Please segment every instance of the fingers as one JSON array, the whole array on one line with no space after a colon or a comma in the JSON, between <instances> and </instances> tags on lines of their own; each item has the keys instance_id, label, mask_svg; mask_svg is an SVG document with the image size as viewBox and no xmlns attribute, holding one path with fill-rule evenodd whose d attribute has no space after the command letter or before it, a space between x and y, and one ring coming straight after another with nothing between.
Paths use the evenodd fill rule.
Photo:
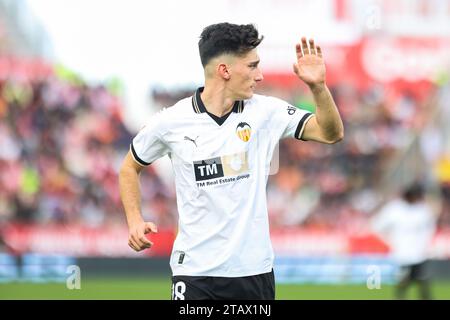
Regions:
<instances>
[{"instance_id":1,"label":"fingers","mask_svg":"<svg viewBox=\"0 0 450 320\"><path fill-rule=\"evenodd\" d=\"M303 55L302 51L301 46L300 44L296 44L296 49L297 59L299 59L303 57Z\"/></svg>"},{"instance_id":2,"label":"fingers","mask_svg":"<svg viewBox=\"0 0 450 320\"><path fill-rule=\"evenodd\" d=\"M154 223L150 222L147 222L145 228L145 232L144 230L145 234L146 234L151 232L156 233L158 232L157 227Z\"/></svg>"},{"instance_id":3,"label":"fingers","mask_svg":"<svg viewBox=\"0 0 450 320\"><path fill-rule=\"evenodd\" d=\"M141 251L140 247L137 245L135 241L130 238L128 242L129 247L138 252Z\"/></svg>"},{"instance_id":4,"label":"fingers","mask_svg":"<svg viewBox=\"0 0 450 320\"><path fill-rule=\"evenodd\" d=\"M305 37L302 37L301 39L302 49L304 54L307 55L305 54L310 54L310 53L307 42Z\"/></svg>"},{"instance_id":5,"label":"fingers","mask_svg":"<svg viewBox=\"0 0 450 320\"><path fill-rule=\"evenodd\" d=\"M316 54L316 50L314 42L314 40L312 39L309 40L310 53L314 55Z\"/></svg>"},{"instance_id":6,"label":"fingers","mask_svg":"<svg viewBox=\"0 0 450 320\"><path fill-rule=\"evenodd\" d=\"M136 251L140 251L140 249L138 245L136 243L131 237L131 235L128 240L128 243L129 247Z\"/></svg>"},{"instance_id":7,"label":"fingers","mask_svg":"<svg viewBox=\"0 0 450 320\"><path fill-rule=\"evenodd\" d=\"M130 230L129 240L128 241L128 245L134 250L138 252L145 249L150 248L154 244L144 235L151 232L157 233L157 228L155 224L151 222L147 222L144 224L142 224L135 228Z\"/></svg>"},{"instance_id":8,"label":"fingers","mask_svg":"<svg viewBox=\"0 0 450 320\"><path fill-rule=\"evenodd\" d=\"M130 235L129 239L128 244L132 249L138 252L145 249L150 248L154 244L150 241L142 234L141 236L134 235Z\"/></svg>"},{"instance_id":9,"label":"fingers","mask_svg":"<svg viewBox=\"0 0 450 320\"><path fill-rule=\"evenodd\" d=\"M305 55L310 55L308 54L314 55L318 55L316 56L322 57L322 51L320 47L315 45L314 39L310 39L307 41L306 37L302 37L301 39L301 43L300 44L296 44L296 51L297 59L301 58ZM309 43L309 45L308 46L308 41Z\"/></svg>"},{"instance_id":10,"label":"fingers","mask_svg":"<svg viewBox=\"0 0 450 320\"><path fill-rule=\"evenodd\" d=\"M322 51L320 46L317 46L317 55L322 58Z\"/></svg>"}]
</instances>

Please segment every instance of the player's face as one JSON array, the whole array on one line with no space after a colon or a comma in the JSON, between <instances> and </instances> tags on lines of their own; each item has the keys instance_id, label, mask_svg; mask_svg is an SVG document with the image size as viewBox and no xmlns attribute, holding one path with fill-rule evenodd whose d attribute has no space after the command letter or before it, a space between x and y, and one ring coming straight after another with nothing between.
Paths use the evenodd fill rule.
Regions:
<instances>
[{"instance_id":1,"label":"player's face","mask_svg":"<svg viewBox=\"0 0 450 320\"><path fill-rule=\"evenodd\" d=\"M243 56L239 56L234 58L230 68L230 78L228 84L229 88L236 100L248 99L252 97L254 93L255 88L258 82L263 80L263 76L261 71L259 68L259 62L260 60L258 55L256 49L253 49Z\"/></svg>"}]
</instances>

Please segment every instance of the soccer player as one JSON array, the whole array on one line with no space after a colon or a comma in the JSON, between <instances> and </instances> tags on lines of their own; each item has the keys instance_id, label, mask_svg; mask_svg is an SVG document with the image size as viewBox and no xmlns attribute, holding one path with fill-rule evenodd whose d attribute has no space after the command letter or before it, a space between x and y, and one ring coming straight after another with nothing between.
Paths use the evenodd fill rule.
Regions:
<instances>
[{"instance_id":1,"label":"soccer player","mask_svg":"<svg viewBox=\"0 0 450 320\"><path fill-rule=\"evenodd\" d=\"M427 269L428 249L435 231L437 215L429 204L424 200L424 192L423 187L419 184L414 183L404 189L401 197L392 200L385 205L376 216L372 218L371 224L375 232L379 233L391 248L392 257L400 268L399 280L396 286L395 293L396 298L401 300L405 299L406 293L409 286L415 282L418 284L421 299L427 300L432 298L429 279L430 275Z\"/></svg>"},{"instance_id":2,"label":"soccer player","mask_svg":"<svg viewBox=\"0 0 450 320\"><path fill-rule=\"evenodd\" d=\"M172 299L275 299L273 264L274 257L270 239L265 189L274 148L280 139L289 137L301 140L310 140L328 144L336 143L343 138L343 126L338 110L326 85L324 61L321 48L311 40L302 39L296 46L297 61L293 65L293 71L312 91L317 109L315 114L303 111L278 98L254 94L257 84L264 79L259 66L260 59L256 48L262 40L255 26L221 23L207 26L200 35L199 50L206 83L190 97L183 99L153 116L134 138L120 170L120 190L129 228L129 246L138 252L153 245L144 235L150 232L158 232L155 223L143 221L140 206L139 172L164 154L170 156L174 170L179 218L178 231L171 255L170 264L172 271Z\"/></svg>"}]
</instances>

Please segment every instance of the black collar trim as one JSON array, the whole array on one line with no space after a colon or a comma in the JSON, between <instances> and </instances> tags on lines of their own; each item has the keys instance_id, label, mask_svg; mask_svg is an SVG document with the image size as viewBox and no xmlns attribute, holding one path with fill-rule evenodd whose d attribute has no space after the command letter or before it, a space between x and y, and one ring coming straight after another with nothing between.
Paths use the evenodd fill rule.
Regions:
<instances>
[{"instance_id":1,"label":"black collar trim","mask_svg":"<svg viewBox=\"0 0 450 320\"><path fill-rule=\"evenodd\" d=\"M203 92L204 88L205 87L201 87L197 89L195 93L192 97L192 105L195 113L208 113L206 108L202 100L201 99L201 92ZM242 113L244 108L244 101L240 100L236 101L233 106L232 111L233 112L238 113Z\"/></svg>"}]
</instances>

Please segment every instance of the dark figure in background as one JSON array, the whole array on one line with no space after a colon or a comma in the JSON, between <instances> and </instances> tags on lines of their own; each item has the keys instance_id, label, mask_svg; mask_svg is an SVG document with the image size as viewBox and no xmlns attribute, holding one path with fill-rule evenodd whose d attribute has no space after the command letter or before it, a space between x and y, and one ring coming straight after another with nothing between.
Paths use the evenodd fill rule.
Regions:
<instances>
[{"instance_id":1,"label":"dark figure in background","mask_svg":"<svg viewBox=\"0 0 450 320\"><path fill-rule=\"evenodd\" d=\"M408 288L415 282L418 284L421 299L427 300L432 298L430 284L430 275L427 269L428 249L435 232L436 226L436 216L433 209L425 200L423 186L419 184L412 184L404 189L400 197L387 203L375 217L372 222L374 230L380 234L390 247L393 258L400 268L400 275L399 280L396 286L395 293L397 299L405 299Z\"/></svg>"}]
</instances>

